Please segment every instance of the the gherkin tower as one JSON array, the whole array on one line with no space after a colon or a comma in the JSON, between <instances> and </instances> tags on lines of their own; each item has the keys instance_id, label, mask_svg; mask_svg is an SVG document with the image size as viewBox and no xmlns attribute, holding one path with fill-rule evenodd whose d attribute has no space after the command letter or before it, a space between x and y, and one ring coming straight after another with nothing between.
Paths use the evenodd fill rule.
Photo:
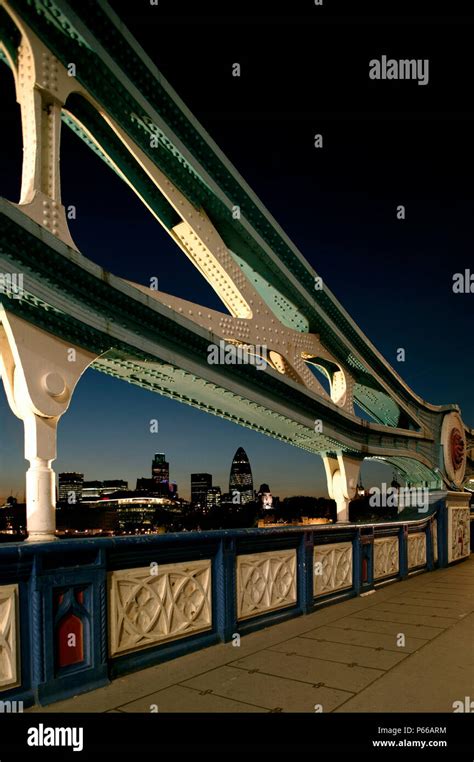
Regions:
<instances>
[{"instance_id":1,"label":"the gherkin tower","mask_svg":"<svg viewBox=\"0 0 474 762\"><path fill-rule=\"evenodd\" d=\"M229 487L229 491L233 502L243 504L249 503L254 499L253 490L253 481L251 468L247 454L243 448L239 447L236 452L233 459L230 472Z\"/></svg>"}]
</instances>

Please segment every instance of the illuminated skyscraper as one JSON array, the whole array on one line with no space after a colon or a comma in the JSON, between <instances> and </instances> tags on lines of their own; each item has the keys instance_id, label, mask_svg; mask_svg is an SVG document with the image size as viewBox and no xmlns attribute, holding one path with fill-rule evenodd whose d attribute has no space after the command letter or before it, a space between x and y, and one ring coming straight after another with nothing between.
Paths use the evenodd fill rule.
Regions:
<instances>
[{"instance_id":1,"label":"illuminated skyscraper","mask_svg":"<svg viewBox=\"0 0 474 762\"><path fill-rule=\"evenodd\" d=\"M254 499L253 490L253 484L252 473L248 457L244 449L239 447L234 456L231 467L229 485L229 491L231 496L232 502L236 503L245 504L250 502Z\"/></svg>"},{"instance_id":2,"label":"illuminated skyscraper","mask_svg":"<svg viewBox=\"0 0 474 762\"><path fill-rule=\"evenodd\" d=\"M219 486L210 487L207 491L206 496L206 508L209 512L212 508L220 507L221 503L221 490Z\"/></svg>"},{"instance_id":3,"label":"illuminated skyscraper","mask_svg":"<svg viewBox=\"0 0 474 762\"><path fill-rule=\"evenodd\" d=\"M154 457L152 464L152 477L156 484L159 484L164 481L169 482L169 463L165 459L165 454L161 453L157 453Z\"/></svg>"},{"instance_id":4,"label":"illuminated skyscraper","mask_svg":"<svg viewBox=\"0 0 474 762\"><path fill-rule=\"evenodd\" d=\"M62 502L76 503L82 501L83 479L84 475L82 473L72 472L66 472L58 474L58 483L59 501Z\"/></svg>"},{"instance_id":5,"label":"illuminated skyscraper","mask_svg":"<svg viewBox=\"0 0 474 762\"><path fill-rule=\"evenodd\" d=\"M197 474L191 474L191 502L196 505L200 505L202 507L206 506L207 502L207 491L212 488L212 475L207 473L201 473Z\"/></svg>"}]
</instances>

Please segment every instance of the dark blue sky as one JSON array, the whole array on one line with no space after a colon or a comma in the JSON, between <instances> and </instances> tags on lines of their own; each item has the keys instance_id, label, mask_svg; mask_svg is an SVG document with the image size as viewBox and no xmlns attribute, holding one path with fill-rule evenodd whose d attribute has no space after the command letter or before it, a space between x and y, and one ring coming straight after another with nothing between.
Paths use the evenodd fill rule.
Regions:
<instances>
[{"instance_id":1,"label":"dark blue sky","mask_svg":"<svg viewBox=\"0 0 474 762\"><path fill-rule=\"evenodd\" d=\"M124 5L120 14L158 67L374 344L418 394L433 403L458 402L465 420L474 425L472 338L474 326L474 294L452 294L452 273L474 268L472 106L471 26L451 23L387 23L308 16L304 18L221 17L206 15L204 2L192 17L177 16L177 5L160 1L157 9L142 1ZM209 471L226 490L231 459L238 446L244 446L250 458L256 483L268 482L275 494L324 494L326 490L320 459L190 408L88 370L77 389L70 410L60 423L57 470L81 470L88 479L148 476L153 452L164 451L171 463L171 476L187 497L190 471ZM70 223L72 234L82 253L118 275L144 283L158 275L160 289L222 310L216 295L134 195L89 149L64 127L61 171L64 203L77 206L77 220ZM5 106L0 122L3 150L0 165L0 194L16 202L19 194L21 143L11 75L2 64L0 89ZM23 489L22 426L9 411L3 393L0 397L0 495ZM424 88L413 82L371 82L368 77L368 60L381 56L430 58L430 83ZM148 434L149 419L159 418L160 434ZM366 481L380 477L381 470L363 468ZM323 133L324 149L313 148L313 134ZM397 204L406 206L406 221L396 220ZM406 362L396 363L396 348L405 347ZM242 77L231 76L232 63L241 62Z\"/></svg>"}]
</instances>

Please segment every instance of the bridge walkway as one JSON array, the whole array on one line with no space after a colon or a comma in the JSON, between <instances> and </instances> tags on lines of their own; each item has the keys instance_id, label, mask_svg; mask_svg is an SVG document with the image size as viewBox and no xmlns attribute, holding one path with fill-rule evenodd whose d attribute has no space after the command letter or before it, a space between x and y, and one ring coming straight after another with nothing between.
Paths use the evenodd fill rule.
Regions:
<instances>
[{"instance_id":1,"label":"bridge walkway","mask_svg":"<svg viewBox=\"0 0 474 762\"><path fill-rule=\"evenodd\" d=\"M43 708L35 707L30 712L313 712L452 712L454 701L466 702L474 691L474 559L469 560L456 566L414 576L379 589L372 594L343 602L242 637L239 647L230 643L217 645L117 679L107 686Z\"/></svg>"}]
</instances>

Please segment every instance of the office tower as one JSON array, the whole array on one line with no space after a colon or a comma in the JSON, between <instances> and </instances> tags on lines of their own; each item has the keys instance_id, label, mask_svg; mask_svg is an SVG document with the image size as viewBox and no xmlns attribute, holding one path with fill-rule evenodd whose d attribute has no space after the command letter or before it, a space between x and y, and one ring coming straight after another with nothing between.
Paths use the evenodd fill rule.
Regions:
<instances>
[{"instance_id":1,"label":"office tower","mask_svg":"<svg viewBox=\"0 0 474 762\"><path fill-rule=\"evenodd\" d=\"M144 495L149 494L153 494L154 490L155 484L152 478L142 477L137 478L135 491L138 493L143 493Z\"/></svg>"},{"instance_id":2,"label":"office tower","mask_svg":"<svg viewBox=\"0 0 474 762\"><path fill-rule=\"evenodd\" d=\"M103 494L111 494L116 491L128 491L128 482L124 480L118 479L114 480L104 480L103 485Z\"/></svg>"},{"instance_id":3,"label":"office tower","mask_svg":"<svg viewBox=\"0 0 474 762\"><path fill-rule=\"evenodd\" d=\"M83 500L93 500L108 495L110 495L118 491L128 491L128 483L126 480L106 480L102 481L96 480L83 482L82 497Z\"/></svg>"},{"instance_id":4,"label":"office tower","mask_svg":"<svg viewBox=\"0 0 474 762\"><path fill-rule=\"evenodd\" d=\"M166 461L164 453L157 453L154 457L152 464L152 477L157 485L164 481L169 482L169 463Z\"/></svg>"},{"instance_id":5,"label":"office tower","mask_svg":"<svg viewBox=\"0 0 474 762\"><path fill-rule=\"evenodd\" d=\"M229 490L233 503L244 505L245 504L253 501L254 497L253 492L253 482L251 469L248 457L244 449L239 447L234 456L231 467L229 483Z\"/></svg>"},{"instance_id":6,"label":"office tower","mask_svg":"<svg viewBox=\"0 0 474 762\"><path fill-rule=\"evenodd\" d=\"M84 501L97 499L100 497L103 487L103 482L98 480L88 480L83 482L82 497Z\"/></svg>"},{"instance_id":7,"label":"office tower","mask_svg":"<svg viewBox=\"0 0 474 762\"><path fill-rule=\"evenodd\" d=\"M213 508L221 506L221 491L220 487L216 486L208 489L206 493L206 509L209 510Z\"/></svg>"},{"instance_id":8,"label":"office tower","mask_svg":"<svg viewBox=\"0 0 474 762\"><path fill-rule=\"evenodd\" d=\"M212 475L207 473L200 473L196 474L191 474L191 503L198 504L204 507L207 501L207 492L212 486Z\"/></svg>"},{"instance_id":9,"label":"office tower","mask_svg":"<svg viewBox=\"0 0 474 762\"><path fill-rule=\"evenodd\" d=\"M65 472L58 475L58 483L59 501L62 502L74 503L82 501L83 479L84 475L82 473L70 472Z\"/></svg>"}]
</instances>

